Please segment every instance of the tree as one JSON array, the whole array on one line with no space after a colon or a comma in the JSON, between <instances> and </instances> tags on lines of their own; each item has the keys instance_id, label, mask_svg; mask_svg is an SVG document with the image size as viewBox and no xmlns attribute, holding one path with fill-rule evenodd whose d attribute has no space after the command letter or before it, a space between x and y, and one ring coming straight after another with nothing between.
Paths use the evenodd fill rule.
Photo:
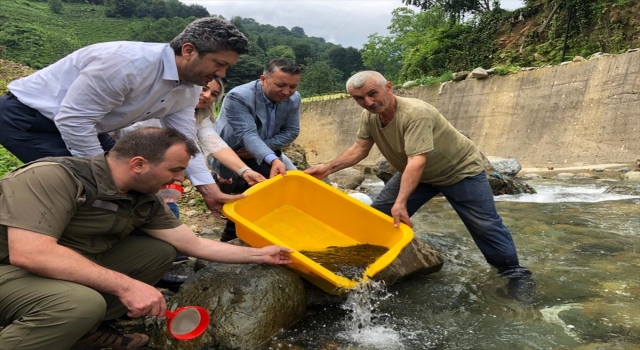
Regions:
<instances>
[{"instance_id":1,"label":"tree","mask_svg":"<svg viewBox=\"0 0 640 350\"><path fill-rule=\"evenodd\" d=\"M399 76L401 68L401 59L402 53L401 44L395 41L393 37L389 36L382 36L376 33L369 35L368 42L363 45L362 59L365 66L378 71L384 75L388 80L395 81Z\"/></svg>"},{"instance_id":2,"label":"tree","mask_svg":"<svg viewBox=\"0 0 640 350\"><path fill-rule=\"evenodd\" d=\"M291 32L294 34L301 36L306 36L304 29L300 27L296 26L295 26L291 28Z\"/></svg>"},{"instance_id":3,"label":"tree","mask_svg":"<svg viewBox=\"0 0 640 350\"><path fill-rule=\"evenodd\" d=\"M225 84L225 90L228 91L234 87L258 79L262 73L266 64L262 58L250 54L241 56L236 65L228 70L227 77L227 84Z\"/></svg>"},{"instance_id":4,"label":"tree","mask_svg":"<svg viewBox=\"0 0 640 350\"><path fill-rule=\"evenodd\" d=\"M48 4L49 8L52 12L57 14L61 14L63 10L63 7L62 0L48 0Z\"/></svg>"},{"instance_id":5,"label":"tree","mask_svg":"<svg viewBox=\"0 0 640 350\"><path fill-rule=\"evenodd\" d=\"M134 15L137 5L137 2L133 0L109 0L107 4L109 8L107 11L107 17L122 17L126 18L131 17Z\"/></svg>"},{"instance_id":6,"label":"tree","mask_svg":"<svg viewBox=\"0 0 640 350\"><path fill-rule=\"evenodd\" d=\"M353 73L364 69L361 55L359 51L352 47L345 48L338 46L327 51L328 62L331 67L340 70L344 80L348 79Z\"/></svg>"},{"instance_id":7,"label":"tree","mask_svg":"<svg viewBox=\"0 0 640 350\"><path fill-rule=\"evenodd\" d=\"M299 41L292 45L292 48L295 54L295 61L299 64L306 64L306 58L310 57L313 58L313 47L307 42Z\"/></svg>"},{"instance_id":8,"label":"tree","mask_svg":"<svg viewBox=\"0 0 640 350\"><path fill-rule=\"evenodd\" d=\"M270 61L274 59L281 58L290 59L288 60L295 61L296 59L296 55L294 51L291 47L284 45L279 45L271 48L267 50L266 55L267 61Z\"/></svg>"},{"instance_id":9,"label":"tree","mask_svg":"<svg viewBox=\"0 0 640 350\"><path fill-rule=\"evenodd\" d=\"M151 1L150 12L150 16L156 19L165 18L169 17L169 14L166 3L164 0L153 0Z\"/></svg>"},{"instance_id":10,"label":"tree","mask_svg":"<svg viewBox=\"0 0 640 350\"><path fill-rule=\"evenodd\" d=\"M256 45L264 51L266 52L267 50L267 46L262 36L260 35L259 34L256 43Z\"/></svg>"},{"instance_id":11,"label":"tree","mask_svg":"<svg viewBox=\"0 0 640 350\"><path fill-rule=\"evenodd\" d=\"M342 73L338 70L330 67L325 61L315 61L309 58L306 61L310 63L305 67L305 71L300 80L299 91L302 96L310 96L339 91L344 91L344 81L342 77Z\"/></svg>"},{"instance_id":12,"label":"tree","mask_svg":"<svg viewBox=\"0 0 640 350\"><path fill-rule=\"evenodd\" d=\"M492 10L492 5L495 7L499 7L499 0L402 0L403 3L407 5L412 5L418 7L422 10L428 10L437 7L442 7L448 15L452 15L459 19L467 13L484 13Z\"/></svg>"}]
</instances>

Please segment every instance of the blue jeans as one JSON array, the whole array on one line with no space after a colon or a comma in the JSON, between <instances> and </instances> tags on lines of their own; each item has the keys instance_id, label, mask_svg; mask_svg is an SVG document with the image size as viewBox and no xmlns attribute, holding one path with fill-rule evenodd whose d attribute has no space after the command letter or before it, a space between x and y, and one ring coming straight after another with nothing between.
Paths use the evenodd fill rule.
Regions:
<instances>
[{"instance_id":1,"label":"blue jeans","mask_svg":"<svg viewBox=\"0 0 640 350\"><path fill-rule=\"evenodd\" d=\"M436 195L442 193L457 213L470 233L474 241L489 264L497 268L502 272L515 269L520 270L516 248L510 232L504 225L496 210L492 192L484 171L479 174L465 179L452 185L444 186L439 186L426 183L419 183L416 189L410 196L407 202L407 209L410 217L421 207ZM387 183L371 206L386 214L391 216L391 210L399 192L402 173L397 173Z\"/></svg>"}]
</instances>

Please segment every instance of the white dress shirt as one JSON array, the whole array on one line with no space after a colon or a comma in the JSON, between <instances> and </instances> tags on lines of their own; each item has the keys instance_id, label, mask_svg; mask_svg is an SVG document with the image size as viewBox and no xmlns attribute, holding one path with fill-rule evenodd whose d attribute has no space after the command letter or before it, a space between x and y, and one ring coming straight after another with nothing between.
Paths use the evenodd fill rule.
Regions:
<instances>
[{"instance_id":1,"label":"white dress shirt","mask_svg":"<svg viewBox=\"0 0 640 350\"><path fill-rule=\"evenodd\" d=\"M187 82L180 85L174 52L168 44L132 42L110 42L91 45L76 51L55 63L31 75L11 82L7 87L22 103L37 110L55 123L72 156L93 156L103 152L97 137L98 133L111 132L128 126L136 122L151 119L160 119L162 125L177 129L193 140L197 140L194 111L202 88ZM186 174L194 185L211 184L214 180L200 153L189 162Z\"/></svg>"}]
</instances>

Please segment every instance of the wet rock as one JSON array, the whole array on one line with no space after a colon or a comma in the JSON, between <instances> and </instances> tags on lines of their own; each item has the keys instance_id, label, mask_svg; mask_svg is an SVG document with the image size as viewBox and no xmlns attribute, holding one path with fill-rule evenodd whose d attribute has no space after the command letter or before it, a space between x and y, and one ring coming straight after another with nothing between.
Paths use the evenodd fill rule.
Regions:
<instances>
[{"instance_id":1,"label":"wet rock","mask_svg":"<svg viewBox=\"0 0 640 350\"><path fill-rule=\"evenodd\" d=\"M394 284L405 277L415 273L428 274L437 272L442 268L444 260L440 253L419 238L414 238L411 243L406 246L392 263L373 277L373 280L379 281L383 281L388 285Z\"/></svg>"},{"instance_id":2,"label":"wet rock","mask_svg":"<svg viewBox=\"0 0 640 350\"><path fill-rule=\"evenodd\" d=\"M269 340L271 336L281 329L290 327L303 317L306 305L305 293L302 281L294 272L283 267L251 264L225 264L213 263L206 266L185 283L167 306L171 310L187 305L200 305L209 311L211 316L210 326L201 337L185 342L180 342L172 338L163 326L151 334L150 346L162 349L253 349Z\"/></svg>"},{"instance_id":3,"label":"wet rock","mask_svg":"<svg viewBox=\"0 0 640 350\"><path fill-rule=\"evenodd\" d=\"M532 194L537 193L535 189L526 183L518 179L513 179L502 176L497 173L492 173L487 176L488 180L493 193L495 196L508 194L512 195L526 193Z\"/></svg>"},{"instance_id":4,"label":"wet rock","mask_svg":"<svg viewBox=\"0 0 640 350\"><path fill-rule=\"evenodd\" d=\"M429 274L437 272L442 268L444 259L439 252L419 238L415 237L410 244L406 246L392 263L380 272L373 276L372 280L379 281L384 281L386 285L392 285L413 274ZM323 291L317 287L305 281L305 288L307 292L307 304L310 306L342 304L346 299L346 293L339 296L331 295Z\"/></svg>"},{"instance_id":5,"label":"wet rock","mask_svg":"<svg viewBox=\"0 0 640 350\"><path fill-rule=\"evenodd\" d=\"M606 193L611 193L623 195L640 196L640 184L638 185L621 184L617 184L609 187L603 192Z\"/></svg>"},{"instance_id":6,"label":"wet rock","mask_svg":"<svg viewBox=\"0 0 640 350\"><path fill-rule=\"evenodd\" d=\"M364 180L364 173L361 171L354 168L346 168L332 174L328 176L328 180L333 183L336 183L339 187L352 190L358 187Z\"/></svg>"},{"instance_id":7,"label":"wet rock","mask_svg":"<svg viewBox=\"0 0 640 350\"><path fill-rule=\"evenodd\" d=\"M394 175L398 172L385 158L379 158L376 162L373 168L374 174L386 184L391 178Z\"/></svg>"},{"instance_id":8,"label":"wet rock","mask_svg":"<svg viewBox=\"0 0 640 350\"><path fill-rule=\"evenodd\" d=\"M607 326L600 321L592 319L584 315L580 309L570 309L559 313L558 316L568 327L576 333L592 339L606 339L609 330Z\"/></svg>"}]
</instances>

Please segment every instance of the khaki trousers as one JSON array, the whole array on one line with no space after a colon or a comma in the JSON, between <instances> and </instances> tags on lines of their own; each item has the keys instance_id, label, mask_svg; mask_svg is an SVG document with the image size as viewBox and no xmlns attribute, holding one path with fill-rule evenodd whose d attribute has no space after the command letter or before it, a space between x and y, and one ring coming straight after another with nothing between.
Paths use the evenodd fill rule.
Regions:
<instances>
[{"instance_id":1,"label":"khaki trousers","mask_svg":"<svg viewBox=\"0 0 640 350\"><path fill-rule=\"evenodd\" d=\"M102 293L77 283L40 277L12 265L0 265L0 326L5 327L0 333L0 350L68 349L85 334L97 328L101 321L115 319L125 314L127 310L114 295ZM135 237L129 236L120 241L108 252L87 257L100 265L152 285L156 283L171 267L176 255L175 249L167 243L150 237Z\"/></svg>"}]
</instances>

